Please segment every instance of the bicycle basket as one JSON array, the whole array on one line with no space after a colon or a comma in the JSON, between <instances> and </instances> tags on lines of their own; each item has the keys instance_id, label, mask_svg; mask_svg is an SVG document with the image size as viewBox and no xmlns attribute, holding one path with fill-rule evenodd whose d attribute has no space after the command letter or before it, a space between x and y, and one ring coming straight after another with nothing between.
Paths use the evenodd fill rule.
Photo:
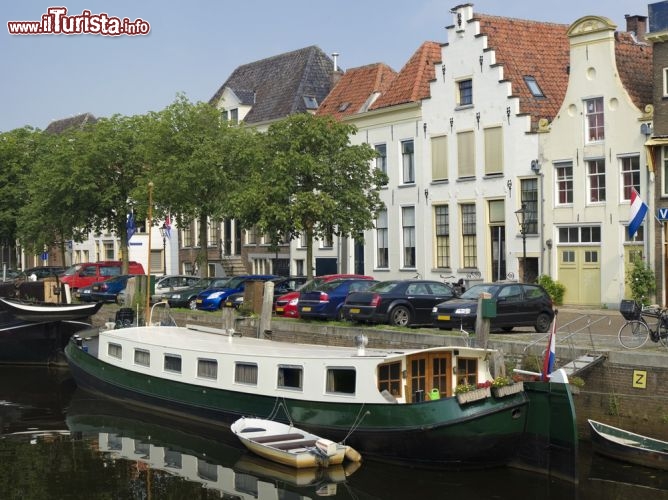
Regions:
<instances>
[{"instance_id":1,"label":"bicycle basket","mask_svg":"<svg viewBox=\"0 0 668 500\"><path fill-rule=\"evenodd\" d=\"M620 312L626 320L636 320L640 319L641 308L639 304L632 300L622 300L620 306Z\"/></svg>"}]
</instances>

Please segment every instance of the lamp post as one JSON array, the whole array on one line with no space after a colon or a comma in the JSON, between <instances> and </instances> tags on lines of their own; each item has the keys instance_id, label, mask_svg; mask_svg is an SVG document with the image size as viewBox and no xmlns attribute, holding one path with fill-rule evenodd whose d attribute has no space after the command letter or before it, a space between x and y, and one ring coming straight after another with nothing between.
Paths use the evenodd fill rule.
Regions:
<instances>
[{"instance_id":1,"label":"lamp post","mask_svg":"<svg viewBox=\"0 0 668 500\"><path fill-rule=\"evenodd\" d=\"M526 217L527 212L525 203L522 203L521 208L515 212L518 222L520 226L520 231L522 236L523 248L522 276L522 281L526 281L526 226L527 222Z\"/></svg>"},{"instance_id":2,"label":"lamp post","mask_svg":"<svg viewBox=\"0 0 668 500\"><path fill-rule=\"evenodd\" d=\"M167 274L166 245L166 239L168 235L168 230L164 222L163 223L162 225L159 229L163 244L163 274L165 275Z\"/></svg>"}]
</instances>

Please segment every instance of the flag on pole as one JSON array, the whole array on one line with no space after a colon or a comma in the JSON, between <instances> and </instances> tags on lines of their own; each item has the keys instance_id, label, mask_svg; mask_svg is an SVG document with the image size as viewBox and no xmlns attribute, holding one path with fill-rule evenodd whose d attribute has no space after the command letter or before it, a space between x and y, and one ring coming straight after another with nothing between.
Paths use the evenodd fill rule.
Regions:
<instances>
[{"instance_id":1,"label":"flag on pole","mask_svg":"<svg viewBox=\"0 0 668 500\"><path fill-rule=\"evenodd\" d=\"M171 224L170 215L168 214L167 213L164 224L165 231L167 238L171 238Z\"/></svg>"},{"instance_id":2,"label":"flag on pole","mask_svg":"<svg viewBox=\"0 0 668 500\"><path fill-rule=\"evenodd\" d=\"M642 201L639 194L635 188L632 188L631 197L631 213L630 222L628 226L628 236L632 239L641 225L648 210L647 204Z\"/></svg>"},{"instance_id":3,"label":"flag on pole","mask_svg":"<svg viewBox=\"0 0 668 500\"><path fill-rule=\"evenodd\" d=\"M135 234L136 230L136 228L134 216L133 212L132 212L128 214L126 224L127 238L128 242L130 241L131 237Z\"/></svg>"},{"instance_id":4,"label":"flag on pole","mask_svg":"<svg viewBox=\"0 0 668 500\"><path fill-rule=\"evenodd\" d=\"M556 315L553 319L552 326L552 330L550 334L547 348L544 359L543 366L542 381L549 381L549 376L553 370L556 353L556 326L557 320Z\"/></svg>"}]
</instances>

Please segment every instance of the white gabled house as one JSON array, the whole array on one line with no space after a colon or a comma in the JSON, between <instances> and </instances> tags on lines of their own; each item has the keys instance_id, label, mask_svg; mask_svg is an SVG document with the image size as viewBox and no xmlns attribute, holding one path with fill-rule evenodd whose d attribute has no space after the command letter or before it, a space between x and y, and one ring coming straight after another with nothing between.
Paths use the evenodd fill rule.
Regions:
<instances>
[{"instance_id":1,"label":"white gabled house","mask_svg":"<svg viewBox=\"0 0 668 500\"><path fill-rule=\"evenodd\" d=\"M570 53L568 65L568 87L559 111L549 126L549 133L542 135L539 157L542 163L545 185L545 238L552 241L548 272L566 286L564 302L574 304L617 307L621 300L630 296L625 276L636 256L653 261L652 210L636 234L631 237L628 232L631 193L634 188L648 204L652 204L654 186L649 171L644 145L646 138L644 131L652 118L645 108L652 103L652 48L643 38L645 30L643 22L639 34L615 31L616 25L604 16L586 16L575 21L568 30Z\"/></svg>"}]
</instances>

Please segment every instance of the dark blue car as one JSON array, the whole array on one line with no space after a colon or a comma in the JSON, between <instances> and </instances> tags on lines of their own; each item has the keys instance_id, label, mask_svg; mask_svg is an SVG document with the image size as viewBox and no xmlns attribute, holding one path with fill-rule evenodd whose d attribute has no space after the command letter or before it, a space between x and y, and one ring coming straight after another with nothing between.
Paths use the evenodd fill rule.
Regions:
<instances>
[{"instance_id":1,"label":"dark blue car","mask_svg":"<svg viewBox=\"0 0 668 500\"><path fill-rule=\"evenodd\" d=\"M366 279L342 279L323 283L314 290L300 293L298 304L299 315L301 318L328 319L335 319L340 320L344 319L342 312L342 307L346 298L350 292L363 291L379 281Z\"/></svg>"},{"instance_id":2,"label":"dark blue car","mask_svg":"<svg viewBox=\"0 0 668 500\"><path fill-rule=\"evenodd\" d=\"M107 279L106 281L95 283L91 286L90 301L99 302L99 301L108 302L115 302L118 294L126 288L127 282L129 279L138 275L120 275Z\"/></svg>"},{"instance_id":3,"label":"dark blue car","mask_svg":"<svg viewBox=\"0 0 668 500\"><path fill-rule=\"evenodd\" d=\"M214 311L223 307L225 299L230 295L244 291L247 283L257 281L266 281L278 277L274 275L243 275L234 277L225 283L224 287L216 288L209 288L199 293L196 300L196 306L198 310Z\"/></svg>"}]
</instances>

